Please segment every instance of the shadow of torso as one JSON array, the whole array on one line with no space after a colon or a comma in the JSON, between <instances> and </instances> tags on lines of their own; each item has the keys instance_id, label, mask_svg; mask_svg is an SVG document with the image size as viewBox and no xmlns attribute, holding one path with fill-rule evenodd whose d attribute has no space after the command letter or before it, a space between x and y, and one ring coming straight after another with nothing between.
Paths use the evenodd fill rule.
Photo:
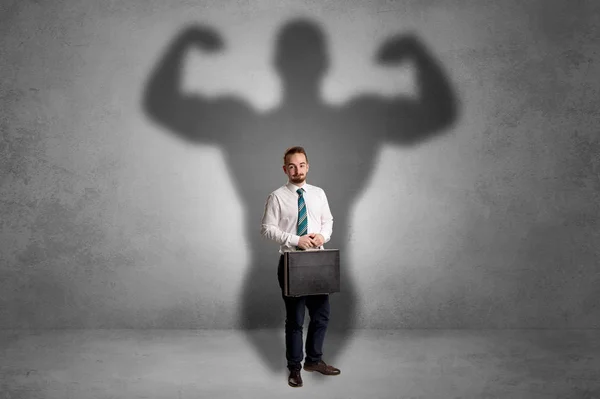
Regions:
<instances>
[{"instance_id":1,"label":"shadow of torso","mask_svg":"<svg viewBox=\"0 0 600 399\"><path fill-rule=\"evenodd\" d=\"M363 99L342 107L334 107L312 100L290 105L286 103L266 114L258 114L240 99L230 98L209 103L199 100L192 108L205 110L198 126L189 126L189 130L197 130L203 141L220 145L236 193L242 201L245 217L244 223L245 231L239 237L252 256L249 260L240 265L244 277L239 298L238 327L245 330L281 328L284 322L284 306L277 280L277 270L279 245L262 237L260 233L261 222L268 195L288 181L282 169L284 150L298 144L307 150L310 167L306 182L324 189L334 218L332 239L324 247L341 249L341 292L330 295L331 313L328 330L336 337L325 345L329 361L333 360L345 344L355 319L356 291L351 269L351 260L346 251L350 230L351 208L367 183L372 172L377 151L382 142L383 120L377 112L382 109L377 99ZM285 351L282 337L268 343L254 342L273 369ZM252 342L254 338L249 332L249 338Z\"/></svg>"},{"instance_id":2,"label":"shadow of torso","mask_svg":"<svg viewBox=\"0 0 600 399\"><path fill-rule=\"evenodd\" d=\"M334 219L333 236L324 247L340 249L342 262L342 293L332 295L333 304L330 328L340 330L349 325L353 312L354 293L348 257L344 251L348 240L350 210L357 196L363 189L372 171L379 140L373 132L377 130L372 124L367 128L365 115L340 109L312 106L301 111L284 107L243 126L236 126L233 130L244 131L241 135L236 133L237 140L230 140L224 146L226 154L232 154L227 161L234 184L246 208L246 232L245 237L251 248L252 258L245 281L240 304L244 310L240 313L242 325L246 328L265 328L279 326L282 322L281 314L282 304L276 277L279 245L263 238L259 234L261 219L268 194L287 182L287 178L281 168L283 163L282 155L286 148L296 145L302 146L307 150L310 167L307 182L325 189ZM340 302L334 296L344 299Z\"/></svg>"}]
</instances>

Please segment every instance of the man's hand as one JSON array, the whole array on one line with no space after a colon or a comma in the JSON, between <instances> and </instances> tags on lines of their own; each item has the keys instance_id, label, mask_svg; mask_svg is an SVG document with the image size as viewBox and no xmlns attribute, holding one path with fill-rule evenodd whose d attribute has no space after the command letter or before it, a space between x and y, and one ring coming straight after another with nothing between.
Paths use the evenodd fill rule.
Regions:
<instances>
[{"instance_id":1,"label":"man's hand","mask_svg":"<svg viewBox=\"0 0 600 399\"><path fill-rule=\"evenodd\" d=\"M303 235L305 236L301 236L299 240L298 247L305 250L314 246L313 239L308 235Z\"/></svg>"},{"instance_id":2,"label":"man's hand","mask_svg":"<svg viewBox=\"0 0 600 399\"><path fill-rule=\"evenodd\" d=\"M320 247L324 242L324 237L320 234L316 233L312 233L308 235L311 238L313 246L316 247Z\"/></svg>"}]
</instances>

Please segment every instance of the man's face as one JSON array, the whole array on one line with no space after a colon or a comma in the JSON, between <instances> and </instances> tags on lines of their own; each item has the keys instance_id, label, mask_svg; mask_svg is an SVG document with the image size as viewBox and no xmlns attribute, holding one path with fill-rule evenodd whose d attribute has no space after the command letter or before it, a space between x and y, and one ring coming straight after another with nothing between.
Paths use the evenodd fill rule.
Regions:
<instances>
[{"instance_id":1,"label":"man's face","mask_svg":"<svg viewBox=\"0 0 600 399\"><path fill-rule=\"evenodd\" d=\"M286 156L286 163L283 167L284 171L288 177L290 182L297 185L301 184L305 181L309 167L305 155L301 153L297 153Z\"/></svg>"}]
</instances>

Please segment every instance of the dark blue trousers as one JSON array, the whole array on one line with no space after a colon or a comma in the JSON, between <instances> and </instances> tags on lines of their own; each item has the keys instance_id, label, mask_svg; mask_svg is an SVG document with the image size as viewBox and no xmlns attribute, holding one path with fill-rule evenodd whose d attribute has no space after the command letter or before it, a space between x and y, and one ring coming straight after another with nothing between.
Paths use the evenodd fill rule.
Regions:
<instances>
[{"instance_id":1,"label":"dark blue trousers","mask_svg":"<svg viewBox=\"0 0 600 399\"><path fill-rule=\"evenodd\" d=\"M283 272L284 258L281 254L278 267L278 279L286 309L285 330L286 356L288 369L300 369L303 358L303 327L306 307L308 309L310 320L307 333L305 350L306 352L305 363L315 363L321 360L323 352L323 345L329 319L330 312L329 295L313 295L297 297L286 297L283 293Z\"/></svg>"}]
</instances>

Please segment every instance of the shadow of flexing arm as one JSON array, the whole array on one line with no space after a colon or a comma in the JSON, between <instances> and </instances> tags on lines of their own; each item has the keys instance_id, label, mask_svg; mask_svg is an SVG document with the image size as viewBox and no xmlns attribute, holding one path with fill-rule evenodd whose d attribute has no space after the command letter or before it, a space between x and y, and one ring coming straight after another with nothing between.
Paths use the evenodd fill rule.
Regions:
<instances>
[{"instance_id":1,"label":"shadow of flexing arm","mask_svg":"<svg viewBox=\"0 0 600 399\"><path fill-rule=\"evenodd\" d=\"M226 97L210 100L197 94L184 94L181 87L183 64L188 51L198 49L208 54L218 52L223 49L224 45L219 35L210 28L192 26L182 31L170 46L151 74L143 99L144 110L151 119L187 141L205 144L221 144L231 138L231 134L235 132L236 124L247 118L251 117L249 107L236 98Z\"/></svg>"},{"instance_id":2,"label":"shadow of flexing arm","mask_svg":"<svg viewBox=\"0 0 600 399\"><path fill-rule=\"evenodd\" d=\"M362 115L368 113L372 128L377 126L377 135L386 143L407 146L419 144L442 132L453 124L456 120L458 112L457 100L446 76L438 62L432 57L425 46L416 36L411 34L394 36L383 43L376 55L375 59L378 64L385 67L391 67L398 66L405 62L412 62L415 67L417 92L414 98L402 95L390 100L371 96L361 96L351 102L348 111L348 115L357 114Z\"/></svg>"}]
</instances>

